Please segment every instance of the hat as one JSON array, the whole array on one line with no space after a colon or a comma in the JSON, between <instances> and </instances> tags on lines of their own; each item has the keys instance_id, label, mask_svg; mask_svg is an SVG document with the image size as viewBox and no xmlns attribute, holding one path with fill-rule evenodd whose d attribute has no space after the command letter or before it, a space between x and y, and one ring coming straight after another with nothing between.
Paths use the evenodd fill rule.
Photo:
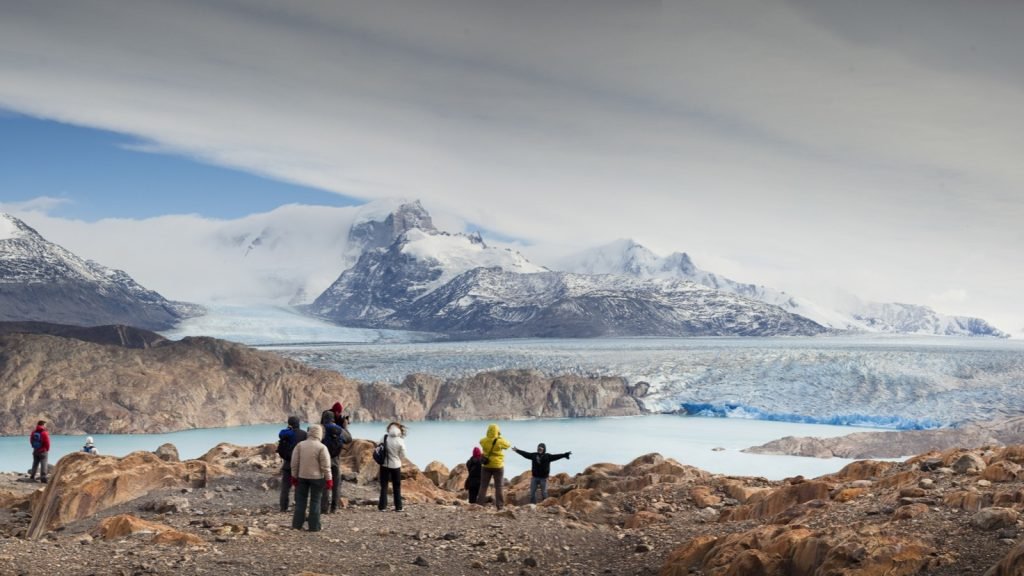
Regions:
<instances>
[{"instance_id":1,"label":"hat","mask_svg":"<svg viewBox=\"0 0 1024 576\"><path fill-rule=\"evenodd\" d=\"M478 446L473 448L472 456L475 457L479 457L482 455L482 451L480 447L479 448Z\"/></svg>"},{"instance_id":2,"label":"hat","mask_svg":"<svg viewBox=\"0 0 1024 576\"><path fill-rule=\"evenodd\" d=\"M295 416L290 416L287 421L288 426L294 428L298 427L300 425L300 421L299 417Z\"/></svg>"},{"instance_id":3,"label":"hat","mask_svg":"<svg viewBox=\"0 0 1024 576\"><path fill-rule=\"evenodd\" d=\"M331 409L331 411L335 413L336 414L340 414L343 410L343 405L339 402L335 402Z\"/></svg>"},{"instance_id":4,"label":"hat","mask_svg":"<svg viewBox=\"0 0 1024 576\"><path fill-rule=\"evenodd\" d=\"M93 445L94 443L93 437L90 436L86 438L86 445Z\"/></svg>"}]
</instances>

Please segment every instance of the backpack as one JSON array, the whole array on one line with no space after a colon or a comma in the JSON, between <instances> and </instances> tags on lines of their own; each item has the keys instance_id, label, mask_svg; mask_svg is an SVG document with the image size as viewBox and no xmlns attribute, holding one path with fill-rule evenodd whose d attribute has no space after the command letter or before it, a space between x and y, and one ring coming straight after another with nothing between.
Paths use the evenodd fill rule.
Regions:
<instances>
[{"instance_id":1,"label":"backpack","mask_svg":"<svg viewBox=\"0 0 1024 576\"><path fill-rule=\"evenodd\" d=\"M330 456L333 458L340 455L344 441L342 437L342 431L341 427L335 424L328 424L325 428L325 435L322 441L327 448Z\"/></svg>"},{"instance_id":2,"label":"backpack","mask_svg":"<svg viewBox=\"0 0 1024 576\"><path fill-rule=\"evenodd\" d=\"M30 437L30 442L33 449L38 450L43 447L42 436L41 432L37 430L32 433Z\"/></svg>"},{"instance_id":3,"label":"backpack","mask_svg":"<svg viewBox=\"0 0 1024 576\"><path fill-rule=\"evenodd\" d=\"M282 430L279 434L279 440L276 452L284 461L290 461L294 448L301 439L297 438L297 432L302 432L289 428Z\"/></svg>"},{"instance_id":4,"label":"backpack","mask_svg":"<svg viewBox=\"0 0 1024 576\"><path fill-rule=\"evenodd\" d=\"M380 466L384 466L387 458L387 454L386 441L387 435L385 435L381 443L376 445L373 452L372 457L374 461Z\"/></svg>"}]
</instances>

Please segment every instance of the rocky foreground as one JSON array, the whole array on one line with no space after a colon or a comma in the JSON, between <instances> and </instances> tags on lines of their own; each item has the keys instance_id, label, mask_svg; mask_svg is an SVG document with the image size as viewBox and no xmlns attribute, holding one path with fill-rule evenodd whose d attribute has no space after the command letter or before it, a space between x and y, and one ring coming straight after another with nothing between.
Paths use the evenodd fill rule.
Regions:
<instances>
[{"instance_id":1,"label":"rocky foreground","mask_svg":"<svg viewBox=\"0 0 1024 576\"><path fill-rule=\"evenodd\" d=\"M323 533L290 530L290 515L277 512L277 461L272 445L249 448L220 445L196 461L178 462L172 446L161 447L157 454L140 452L121 458L73 454L61 459L45 489L7 474L0 481L0 574L478 574L843 575L1007 575L1024 573L1024 544L1019 540L1024 503L1024 446L923 454L902 463L859 461L835 474L811 480L796 478L781 482L715 475L649 453L626 465L598 464L573 477L563 474L551 478L551 498L536 506L527 505L528 475L510 479L509 504L504 511L464 503L465 467L430 463L423 471L407 461L403 468L404 513L377 511L370 441L356 441L344 457L344 509L325 517Z\"/></svg>"},{"instance_id":2,"label":"rocky foreground","mask_svg":"<svg viewBox=\"0 0 1024 576\"><path fill-rule=\"evenodd\" d=\"M357 382L333 371L316 369L278 355L222 340L202 337L168 341L154 334L129 328L123 330L0 334L0 434L21 435L41 419L50 423L51 434L152 433L286 421L291 414L315 419L322 409L340 400L355 421L384 420L486 420L530 417L547 418L638 415L644 413L639 400L646 392L646 386L629 386L622 378L567 376L552 377L535 370L507 370L448 380L421 374L410 375L399 385Z\"/></svg>"}]
</instances>

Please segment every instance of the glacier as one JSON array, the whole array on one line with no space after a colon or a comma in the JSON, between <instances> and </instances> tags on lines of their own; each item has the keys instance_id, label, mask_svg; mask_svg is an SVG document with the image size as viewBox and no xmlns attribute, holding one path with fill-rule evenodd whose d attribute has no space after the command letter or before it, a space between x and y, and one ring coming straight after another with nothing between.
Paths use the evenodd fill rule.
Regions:
<instances>
[{"instance_id":1,"label":"glacier","mask_svg":"<svg viewBox=\"0 0 1024 576\"><path fill-rule=\"evenodd\" d=\"M360 380L399 383L408 373L421 372L447 377L466 376L480 371L527 368L553 375L564 373L623 377L631 384L648 383L645 407L656 412L676 412L715 417L845 425L897 429L919 429L956 426L962 423L1024 413L1024 341L971 338L873 335L857 336L749 338L691 338L535 339L462 342L410 342L387 344L296 346L271 346L276 352L314 366L333 369Z\"/></svg>"}]
</instances>

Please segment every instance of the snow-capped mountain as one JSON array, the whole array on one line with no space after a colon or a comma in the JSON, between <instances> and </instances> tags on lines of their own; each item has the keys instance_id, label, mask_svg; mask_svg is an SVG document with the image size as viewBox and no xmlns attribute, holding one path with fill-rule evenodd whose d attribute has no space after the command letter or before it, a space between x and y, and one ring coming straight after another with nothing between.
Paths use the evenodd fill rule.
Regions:
<instances>
[{"instance_id":1,"label":"snow-capped mountain","mask_svg":"<svg viewBox=\"0 0 1024 576\"><path fill-rule=\"evenodd\" d=\"M428 229L412 228L404 231L386 248L370 248L361 255L355 265L342 273L338 280L319 296L309 308L312 313L341 322L370 327L405 327L404 322L393 320L384 323L384 319L398 314L420 297L444 285L460 274L479 267L496 267L516 272L529 273L545 270L530 263L517 252L487 246L479 235L451 234L434 230L432 226Z\"/></svg>"},{"instance_id":2,"label":"snow-capped mountain","mask_svg":"<svg viewBox=\"0 0 1024 576\"><path fill-rule=\"evenodd\" d=\"M171 327L184 318L202 313L202 309L190 304L169 301L157 293L141 286L123 271L107 268L95 262L83 259L58 245L48 241L21 220L0 212L0 320L28 320L80 325L125 324L148 329L162 329Z\"/></svg>"},{"instance_id":3,"label":"snow-capped mountain","mask_svg":"<svg viewBox=\"0 0 1024 576\"><path fill-rule=\"evenodd\" d=\"M618 275L584 275L553 272L529 262L519 252L487 246L480 236L439 232L432 227L407 229L389 247L365 250L355 265L344 272L308 309L311 313L350 325L379 328L408 329L474 337L656 335L749 335L816 334L825 330L818 324L770 305L676 279L641 279Z\"/></svg>"},{"instance_id":4,"label":"snow-capped mountain","mask_svg":"<svg viewBox=\"0 0 1024 576\"><path fill-rule=\"evenodd\" d=\"M851 331L946 335L977 335L1006 337L1007 335L979 318L952 316L941 314L925 306L890 303L857 303L844 310L836 310L807 299L760 285L739 282L698 268L686 253L676 252L662 258L632 239L622 239L560 260L553 268L581 274L612 274L644 279L656 278L689 280L707 287L777 306L791 313L806 317L823 326L838 330Z\"/></svg>"}]
</instances>

